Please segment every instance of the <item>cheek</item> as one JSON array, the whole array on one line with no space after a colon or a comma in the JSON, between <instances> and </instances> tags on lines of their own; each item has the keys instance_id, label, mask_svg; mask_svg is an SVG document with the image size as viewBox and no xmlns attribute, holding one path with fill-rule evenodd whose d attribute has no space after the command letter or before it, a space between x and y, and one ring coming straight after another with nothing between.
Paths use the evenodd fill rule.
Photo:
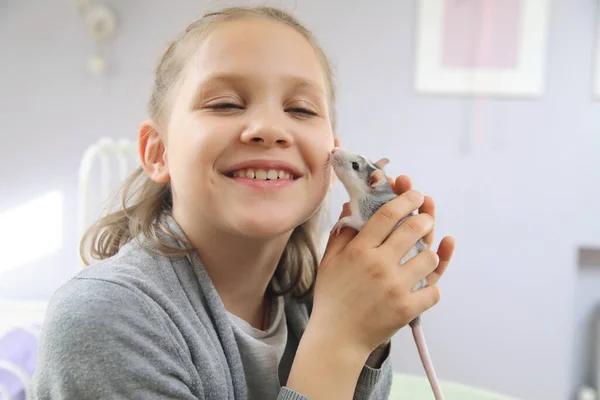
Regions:
<instances>
[{"instance_id":1,"label":"cheek","mask_svg":"<svg viewBox=\"0 0 600 400\"><path fill-rule=\"evenodd\" d=\"M203 202L207 201L212 182L215 162L225 146L222 142L222 136L218 135L201 125L190 125L184 126L180 125L177 130L172 132L167 149L168 166L173 190L176 197L188 203L201 198Z\"/></svg>"},{"instance_id":2,"label":"cheek","mask_svg":"<svg viewBox=\"0 0 600 400\"><path fill-rule=\"evenodd\" d=\"M300 147L304 157L315 178L321 178L330 179L331 175L331 169L328 165L329 156L334 146L334 139L333 135L330 131L318 133L312 132L303 137Z\"/></svg>"},{"instance_id":3,"label":"cheek","mask_svg":"<svg viewBox=\"0 0 600 400\"><path fill-rule=\"evenodd\" d=\"M169 157L171 163L186 164L192 164L196 167L190 166L191 168L195 168L197 173L199 164L206 165L212 165L225 146L225 135L221 134L219 130L209 124L204 124L201 122L188 117L188 122L174 126L169 136Z\"/></svg>"}]
</instances>

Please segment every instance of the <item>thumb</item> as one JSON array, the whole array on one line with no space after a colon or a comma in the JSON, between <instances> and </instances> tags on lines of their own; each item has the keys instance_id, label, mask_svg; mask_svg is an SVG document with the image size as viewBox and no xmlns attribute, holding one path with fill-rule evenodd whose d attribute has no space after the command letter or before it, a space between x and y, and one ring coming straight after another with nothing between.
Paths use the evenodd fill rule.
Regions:
<instances>
[{"instance_id":1,"label":"thumb","mask_svg":"<svg viewBox=\"0 0 600 400\"><path fill-rule=\"evenodd\" d=\"M358 232L350 228L345 227L340 231L339 235L333 234L335 233L330 233L329 239L322 259L321 265L325 265L332 257L340 253L352 239L356 236ZM338 220L342 218L351 214L350 207L349 203L343 203L343 209Z\"/></svg>"}]
</instances>

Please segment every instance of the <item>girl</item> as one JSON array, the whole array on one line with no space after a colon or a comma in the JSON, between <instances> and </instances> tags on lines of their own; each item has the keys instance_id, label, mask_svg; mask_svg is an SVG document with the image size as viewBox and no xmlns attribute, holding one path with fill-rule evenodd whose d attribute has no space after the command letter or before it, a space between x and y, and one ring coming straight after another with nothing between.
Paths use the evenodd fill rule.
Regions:
<instances>
[{"instance_id":1,"label":"girl","mask_svg":"<svg viewBox=\"0 0 600 400\"><path fill-rule=\"evenodd\" d=\"M339 144L335 133L334 91L330 63L310 33L291 16L277 9L263 8L231 8L209 14L188 26L166 51L159 64L149 106L150 119L142 124L139 134L140 169L125 183L123 208L102 218L87 234L81 246L101 261L87 268L59 289L51 299L40 344L38 365L31 387L33 399L309 399L387 399L391 383L390 338L413 318L439 302L436 283L450 261L454 246L452 239L444 238L437 253L428 250L401 267L397 262L421 236L431 242L433 223L433 201L410 189L409 178L399 177L394 189L401 195L379 211L358 235L345 229L340 236L331 236L321 260L317 248L322 204L335 179L327 160L333 147ZM396 222L418 207L422 212L390 235ZM414 284L427 275L431 286L411 293Z\"/></svg>"}]
</instances>

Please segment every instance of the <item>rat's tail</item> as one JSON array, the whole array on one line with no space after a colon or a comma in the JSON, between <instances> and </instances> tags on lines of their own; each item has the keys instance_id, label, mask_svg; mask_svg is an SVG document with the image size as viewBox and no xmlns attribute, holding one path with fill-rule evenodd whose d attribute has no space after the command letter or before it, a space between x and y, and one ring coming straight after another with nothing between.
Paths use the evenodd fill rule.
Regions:
<instances>
[{"instance_id":1,"label":"rat's tail","mask_svg":"<svg viewBox=\"0 0 600 400\"><path fill-rule=\"evenodd\" d=\"M421 324L420 316L417 316L410 324L419 355L432 389L436 400L444 400L440 385L433 366L428 350Z\"/></svg>"}]
</instances>

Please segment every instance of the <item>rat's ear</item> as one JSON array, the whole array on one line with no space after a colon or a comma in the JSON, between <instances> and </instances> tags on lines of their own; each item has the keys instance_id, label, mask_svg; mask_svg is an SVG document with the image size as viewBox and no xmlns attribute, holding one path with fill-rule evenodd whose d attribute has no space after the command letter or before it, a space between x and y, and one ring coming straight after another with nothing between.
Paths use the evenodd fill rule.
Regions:
<instances>
[{"instance_id":1,"label":"rat's ear","mask_svg":"<svg viewBox=\"0 0 600 400\"><path fill-rule=\"evenodd\" d=\"M379 160L374 164L378 167L383 169L389 162L389 159L387 158L383 158Z\"/></svg>"},{"instance_id":2,"label":"rat's ear","mask_svg":"<svg viewBox=\"0 0 600 400\"><path fill-rule=\"evenodd\" d=\"M374 187L380 184L385 181L386 178L384 173L380 170L375 170L369 177L369 181L368 183L370 187Z\"/></svg>"},{"instance_id":3,"label":"rat's ear","mask_svg":"<svg viewBox=\"0 0 600 400\"><path fill-rule=\"evenodd\" d=\"M150 179L158 183L166 183L170 180L170 176L167 165L166 154L166 149L162 139L153 121L149 120L143 122L140 128L138 142L138 151L141 163L143 168Z\"/></svg>"}]
</instances>

